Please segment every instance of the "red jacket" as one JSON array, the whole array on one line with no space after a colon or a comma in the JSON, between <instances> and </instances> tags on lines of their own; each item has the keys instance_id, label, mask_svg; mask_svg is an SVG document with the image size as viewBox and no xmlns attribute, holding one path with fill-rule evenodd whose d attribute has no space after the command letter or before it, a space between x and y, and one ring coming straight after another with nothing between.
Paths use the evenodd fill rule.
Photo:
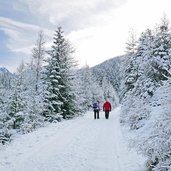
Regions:
<instances>
[{"instance_id":1,"label":"red jacket","mask_svg":"<svg viewBox=\"0 0 171 171\"><path fill-rule=\"evenodd\" d=\"M110 102L106 101L103 106L103 109L104 111L107 110L111 111L111 106Z\"/></svg>"}]
</instances>

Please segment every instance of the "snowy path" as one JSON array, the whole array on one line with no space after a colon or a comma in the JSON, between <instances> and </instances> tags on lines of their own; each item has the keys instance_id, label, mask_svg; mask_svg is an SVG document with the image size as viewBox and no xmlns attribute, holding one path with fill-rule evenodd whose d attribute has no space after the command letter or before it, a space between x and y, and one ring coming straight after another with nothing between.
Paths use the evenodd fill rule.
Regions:
<instances>
[{"instance_id":1,"label":"snowy path","mask_svg":"<svg viewBox=\"0 0 171 171\"><path fill-rule=\"evenodd\" d=\"M131 150L131 152L127 149L122 133L120 129L119 121L119 113L120 107L110 113L110 119L108 120L104 119L104 113L102 112L100 113L101 117L99 120L93 120L93 112L88 112L85 116L76 119L55 124L53 124L45 128L42 128L32 133L24 135L20 137L15 139L7 148L0 151L0 171L145 171L143 164L144 163L143 158Z\"/></svg>"}]
</instances>

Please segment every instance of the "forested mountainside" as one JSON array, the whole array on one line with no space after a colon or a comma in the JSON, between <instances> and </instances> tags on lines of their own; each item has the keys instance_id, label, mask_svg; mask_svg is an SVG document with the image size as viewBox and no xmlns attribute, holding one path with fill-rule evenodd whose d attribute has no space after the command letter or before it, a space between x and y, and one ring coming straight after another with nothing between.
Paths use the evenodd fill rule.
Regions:
<instances>
[{"instance_id":1,"label":"forested mountainside","mask_svg":"<svg viewBox=\"0 0 171 171\"><path fill-rule=\"evenodd\" d=\"M122 92L124 81L124 77L123 73L124 69L128 64L126 63L128 60L129 56L127 55L122 55L124 56L120 56L112 58L102 63L91 68L92 73L94 74L98 82L101 83L104 77L104 75L107 79L112 85L116 91L119 97L119 98L121 102L123 95L122 97Z\"/></svg>"}]
</instances>

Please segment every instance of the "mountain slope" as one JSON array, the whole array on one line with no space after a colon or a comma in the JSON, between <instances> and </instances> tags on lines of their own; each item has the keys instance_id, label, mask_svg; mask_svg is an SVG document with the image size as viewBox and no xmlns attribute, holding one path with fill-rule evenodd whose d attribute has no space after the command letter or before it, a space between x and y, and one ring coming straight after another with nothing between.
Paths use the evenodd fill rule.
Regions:
<instances>
[{"instance_id":1,"label":"mountain slope","mask_svg":"<svg viewBox=\"0 0 171 171\"><path fill-rule=\"evenodd\" d=\"M141 156L139 156L133 151L128 151L120 126L119 122L119 118L120 108L116 108L115 110L110 113L110 119L108 120L104 119L104 113L100 112L100 120L93 120L93 112L89 112L83 117L81 117L71 120L55 124L52 124L47 127L42 128L34 132L15 138L15 140L0 153L0 170L11 171L41 171L39 170L46 171L138 171L143 171L145 170L144 166L143 168L144 160Z\"/></svg>"},{"instance_id":2,"label":"mountain slope","mask_svg":"<svg viewBox=\"0 0 171 171\"><path fill-rule=\"evenodd\" d=\"M120 98L121 101L123 97L121 94L123 90L123 84L122 86L124 79L124 75L123 77L124 71L127 66L128 55L124 55L122 56L115 57L105 61L102 63L91 68L92 72L95 76L97 80L101 83L104 76L106 76L107 80L112 84L117 93Z\"/></svg>"},{"instance_id":3,"label":"mountain slope","mask_svg":"<svg viewBox=\"0 0 171 171\"><path fill-rule=\"evenodd\" d=\"M11 84L14 78L14 75L10 72L9 71L9 70L4 67L0 67L0 88L10 89L11 88Z\"/></svg>"},{"instance_id":4,"label":"mountain slope","mask_svg":"<svg viewBox=\"0 0 171 171\"><path fill-rule=\"evenodd\" d=\"M11 73L4 67L0 67L0 74L3 73Z\"/></svg>"}]
</instances>

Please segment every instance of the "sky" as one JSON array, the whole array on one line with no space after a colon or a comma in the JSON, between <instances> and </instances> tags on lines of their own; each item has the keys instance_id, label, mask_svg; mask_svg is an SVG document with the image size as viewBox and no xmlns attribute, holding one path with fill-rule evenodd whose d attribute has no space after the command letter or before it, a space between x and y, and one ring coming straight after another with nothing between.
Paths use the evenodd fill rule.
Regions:
<instances>
[{"instance_id":1,"label":"sky","mask_svg":"<svg viewBox=\"0 0 171 171\"><path fill-rule=\"evenodd\" d=\"M125 54L126 44L129 38L129 32L133 29L138 38L140 34L148 28L153 29L155 25L160 23L162 17L165 13L170 22L171 20L170 0L93 0L35 0L5 0L0 0L0 67L6 67L11 71L15 71L22 61L28 62L31 58L33 48L35 44L40 30L44 31L44 36L47 49L51 46L53 38L54 32L59 26L61 26L67 39L68 39L76 51L74 55L80 67L87 64L91 67L96 65L108 59Z\"/></svg>"}]
</instances>

